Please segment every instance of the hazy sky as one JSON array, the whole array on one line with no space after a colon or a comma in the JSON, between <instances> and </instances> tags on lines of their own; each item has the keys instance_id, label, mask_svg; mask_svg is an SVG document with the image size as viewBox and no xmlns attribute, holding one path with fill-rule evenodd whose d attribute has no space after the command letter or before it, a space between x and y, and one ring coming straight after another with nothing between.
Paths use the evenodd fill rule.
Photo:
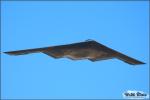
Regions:
<instances>
[{"instance_id":1,"label":"hazy sky","mask_svg":"<svg viewBox=\"0 0 150 100\"><path fill-rule=\"evenodd\" d=\"M131 2L133 1L125 2L110 1L104 2L97 2L99 1L91 2L76 2L78 1L71 2L67 1L49 2L25 2L8 2L2 2L1 42L2 52L7 51L42 47L65 44L84 41L88 39L93 39L107 46L146 63L147 64L141 65L133 66L116 59L104 60L103 61L91 62L87 60L81 60L73 61L67 58L55 59L46 55L41 53L18 56L10 56L2 53L1 69L2 91L2 98L5 99L18 99L16 98L25 99L29 98L32 99L86 99L119 98L123 98L122 93L128 90L139 90L148 93L149 91L149 42L149 25L148 2Z\"/></svg>"}]
</instances>

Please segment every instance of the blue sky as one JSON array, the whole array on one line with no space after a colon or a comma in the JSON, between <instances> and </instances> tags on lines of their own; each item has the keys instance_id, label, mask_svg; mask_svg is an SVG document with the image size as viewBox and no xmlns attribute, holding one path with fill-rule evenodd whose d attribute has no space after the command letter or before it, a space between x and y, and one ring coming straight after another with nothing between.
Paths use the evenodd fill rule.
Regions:
<instances>
[{"instance_id":1,"label":"blue sky","mask_svg":"<svg viewBox=\"0 0 150 100\"><path fill-rule=\"evenodd\" d=\"M116 59L105 60L103 61L91 62L87 60L81 60L73 61L67 58L55 59L41 53L18 56L10 56L2 53L1 70L1 82L2 98L5 99L43 99L86 99L119 98L123 98L122 93L128 90L139 90L148 93L149 91L149 24L148 1L142 2L139 1L135 2L130 1L128 2L109 2L88 2L79 2L75 1L73 2L65 1L49 2L45 1L31 2L24 1L24 2L14 2L2 1L1 30L1 48L2 52L7 51L50 46L64 44L66 44L84 41L88 39L93 39L109 47L142 61L147 64L141 65L133 66Z\"/></svg>"}]
</instances>

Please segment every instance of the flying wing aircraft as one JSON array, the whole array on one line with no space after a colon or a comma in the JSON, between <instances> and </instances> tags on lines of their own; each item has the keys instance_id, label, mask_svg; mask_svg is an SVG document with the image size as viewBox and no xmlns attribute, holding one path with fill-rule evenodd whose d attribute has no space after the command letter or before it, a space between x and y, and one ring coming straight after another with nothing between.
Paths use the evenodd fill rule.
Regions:
<instances>
[{"instance_id":1,"label":"flying wing aircraft","mask_svg":"<svg viewBox=\"0 0 150 100\"><path fill-rule=\"evenodd\" d=\"M14 51L4 52L5 53L11 55L21 55L33 53L43 53L49 56L56 58L60 58L65 57L69 58L73 60L87 59L94 62L95 61L105 60L115 58L117 58L129 64L136 65L140 64L144 64L144 63L140 61L130 57L126 55L112 49L108 47L93 40L89 40L87 41L76 43L69 44L63 45L53 46L40 48L30 49Z\"/></svg>"}]
</instances>

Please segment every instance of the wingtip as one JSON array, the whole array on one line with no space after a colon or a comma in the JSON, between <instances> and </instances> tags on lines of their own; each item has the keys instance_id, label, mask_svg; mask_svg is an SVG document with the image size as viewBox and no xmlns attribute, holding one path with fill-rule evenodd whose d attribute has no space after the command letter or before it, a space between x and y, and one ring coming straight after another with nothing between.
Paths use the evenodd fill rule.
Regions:
<instances>
[{"instance_id":1,"label":"wingtip","mask_svg":"<svg viewBox=\"0 0 150 100\"><path fill-rule=\"evenodd\" d=\"M8 52L4 52L2 53L9 54L9 52Z\"/></svg>"},{"instance_id":2,"label":"wingtip","mask_svg":"<svg viewBox=\"0 0 150 100\"><path fill-rule=\"evenodd\" d=\"M15 55L11 52L2 52L9 55Z\"/></svg>"},{"instance_id":3,"label":"wingtip","mask_svg":"<svg viewBox=\"0 0 150 100\"><path fill-rule=\"evenodd\" d=\"M142 65L147 63L141 62L134 64L137 65Z\"/></svg>"},{"instance_id":4,"label":"wingtip","mask_svg":"<svg viewBox=\"0 0 150 100\"><path fill-rule=\"evenodd\" d=\"M125 62L128 63L132 65L141 65L146 64L146 63L139 61L134 62L130 63L132 62Z\"/></svg>"}]
</instances>

